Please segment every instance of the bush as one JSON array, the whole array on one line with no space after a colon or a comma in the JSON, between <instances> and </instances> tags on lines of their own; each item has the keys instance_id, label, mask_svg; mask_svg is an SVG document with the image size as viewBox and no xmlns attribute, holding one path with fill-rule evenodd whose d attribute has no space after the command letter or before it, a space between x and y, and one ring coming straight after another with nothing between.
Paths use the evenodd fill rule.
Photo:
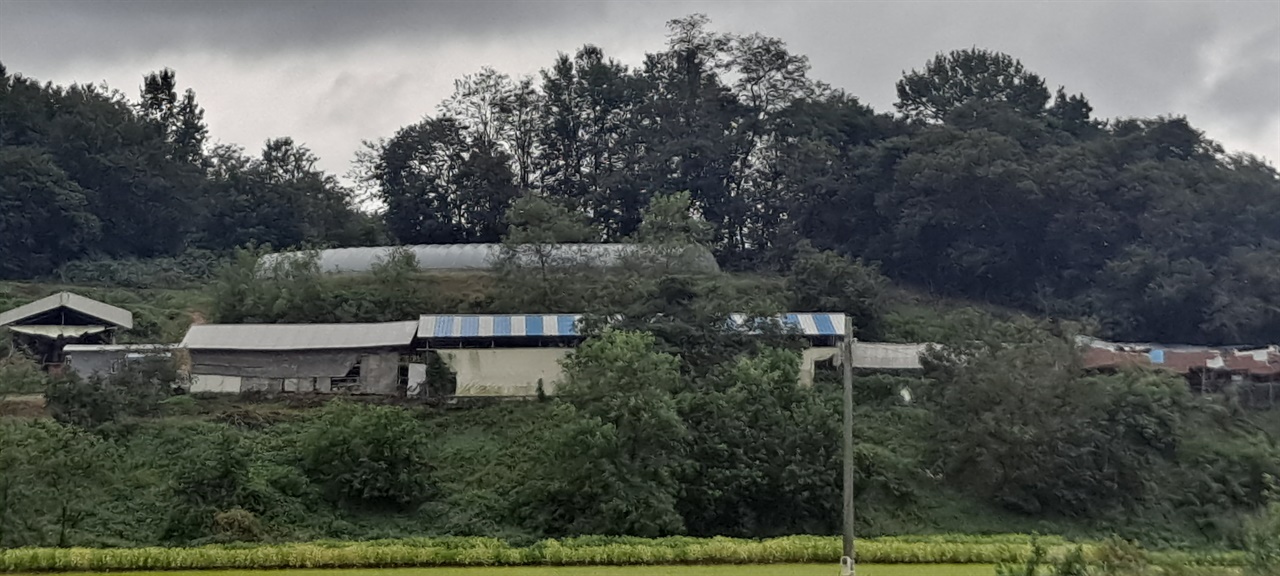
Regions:
<instances>
[{"instance_id":1,"label":"bush","mask_svg":"<svg viewBox=\"0 0 1280 576\"><path fill-rule=\"evenodd\" d=\"M557 535L591 533L655 536L682 532L684 523L676 508L679 489L678 472L688 465L685 455L688 432L679 415L671 391L680 383L679 358L656 351L652 334L610 331L589 340L564 362L566 376L559 393L567 403L560 406L567 419L574 421L553 440L519 499L532 511L526 520L536 530Z\"/></svg>"},{"instance_id":2,"label":"bush","mask_svg":"<svg viewBox=\"0 0 1280 576\"><path fill-rule=\"evenodd\" d=\"M331 501L344 504L405 505L423 501L431 497L431 487L428 482L429 466L425 456L425 444L421 426L409 411L396 407L367 405L341 401L328 403L305 427L297 443L303 470Z\"/></svg>"},{"instance_id":3,"label":"bush","mask_svg":"<svg viewBox=\"0 0 1280 576\"><path fill-rule=\"evenodd\" d=\"M250 542L263 540L264 530L261 523L253 513L238 507L229 510L213 514L213 529L215 542Z\"/></svg>"},{"instance_id":4,"label":"bush","mask_svg":"<svg viewBox=\"0 0 1280 576\"><path fill-rule=\"evenodd\" d=\"M226 428L204 424L184 430L190 435L183 450L172 456L172 480L169 486L169 513L164 537L171 542L195 542L212 535L218 536L217 517L223 511L236 509L248 501L251 453L239 433ZM223 518L224 524L243 520L243 518Z\"/></svg>"},{"instance_id":5,"label":"bush","mask_svg":"<svg viewBox=\"0 0 1280 576\"><path fill-rule=\"evenodd\" d=\"M15 355L0 359L0 395L7 394L33 394L43 392L48 384L48 378L37 363L21 355ZM0 334L0 338L4 338L5 334Z\"/></svg>"},{"instance_id":6,"label":"bush","mask_svg":"<svg viewBox=\"0 0 1280 576\"><path fill-rule=\"evenodd\" d=\"M85 378L70 374L58 377L49 384L46 394L47 406L54 418L62 422L84 427L94 427L126 417L139 417L157 414L162 400L170 397L181 388L182 378L174 362L167 358L150 358L131 363L119 372L109 375L97 373Z\"/></svg>"},{"instance_id":7,"label":"bush","mask_svg":"<svg viewBox=\"0 0 1280 576\"><path fill-rule=\"evenodd\" d=\"M797 311L828 312L843 312L852 319L856 335L863 339L874 339L881 334L886 308L886 292L888 281L875 266L865 264L861 261L851 261L833 252L818 252L804 243L792 266L787 284L793 298L792 309Z\"/></svg>"},{"instance_id":8,"label":"bush","mask_svg":"<svg viewBox=\"0 0 1280 576\"><path fill-rule=\"evenodd\" d=\"M215 276L218 269L223 263L223 256L204 250L189 250L177 256L145 259L101 260L79 260L65 263L58 268L55 275L59 282L82 285L117 286L127 288L185 288L204 285Z\"/></svg>"},{"instance_id":9,"label":"bush","mask_svg":"<svg viewBox=\"0 0 1280 576\"><path fill-rule=\"evenodd\" d=\"M1268 576L1280 574L1280 503L1272 503L1266 512L1254 520L1249 524L1246 538L1246 548L1248 560L1247 576Z\"/></svg>"}]
</instances>

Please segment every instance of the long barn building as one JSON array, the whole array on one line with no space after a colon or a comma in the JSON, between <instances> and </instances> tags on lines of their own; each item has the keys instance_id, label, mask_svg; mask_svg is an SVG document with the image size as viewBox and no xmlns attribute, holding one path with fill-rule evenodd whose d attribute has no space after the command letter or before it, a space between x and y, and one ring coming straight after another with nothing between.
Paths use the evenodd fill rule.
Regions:
<instances>
[{"instance_id":1,"label":"long barn building","mask_svg":"<svg viewBox=\"0 0 1280 576\"><path fill-rule=\"evenodd\" d=\"M552 393L562 377L561 361L586 337L580 332L582 314L554 315L423 315L416 321L367 324L283 324L193 325L179 347L189 354L193 392L287 392L352 393L414 396L429 390L458 397L518 397ZM793 313L778 317L779 323L810 344L803 354L800 384L811 385L816 362L835 359L845 320L843 314ZM428 381L427 366L433 354L454 374L455 383L445 388ZM726 329L749 330L747 317L738 314L729 319Z\"/></svg>"}]
</instances>

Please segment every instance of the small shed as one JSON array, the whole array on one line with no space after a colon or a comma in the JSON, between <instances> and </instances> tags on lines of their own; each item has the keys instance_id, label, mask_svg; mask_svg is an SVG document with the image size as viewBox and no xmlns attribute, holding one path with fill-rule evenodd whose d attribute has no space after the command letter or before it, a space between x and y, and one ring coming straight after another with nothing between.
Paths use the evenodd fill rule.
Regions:
<instances>
[{"instance_id":1,"label":"small shed","mask_svg":"<svg viewBox=\"0 0 1280 576\"><path fill-rule=\"evenodd\" d=\"M71 344L64 347L64 368L84 378L97 374L108 375L118 373L131 363L151 358L165 358L172 357L172 353L176 345L172 344Z\"/></svg>"},{"instance_id":2,"label":"small shed","mask_svg":"<svg viewBox=\"0 0 1280 576\"><path fill-rule=\"evenodd\" d=\"M190 354L191 392L304 392L397 395L407 386L414 386L422 382L409 382L411 373L420 378L426 373L423 364L407 362L413 354L412 346L418 322L404 322L332 324L209 324L191 326L180 346Z\"/></svg>"},{"instance_id":3,"label":"small shed","mask_svg":"<svg viewBox=\"0 0 1280 576\"><path fill-rule=\"evenodd\" d=\"M61 292L0 313L0 327L7 327L12 334L13 348L24 352L41 363L46 370L57 371L62 367L64 347L69 344L114 344L118 331L133 328L133 316L129 311L70 292Z\"/></svg>"}]
</instances>

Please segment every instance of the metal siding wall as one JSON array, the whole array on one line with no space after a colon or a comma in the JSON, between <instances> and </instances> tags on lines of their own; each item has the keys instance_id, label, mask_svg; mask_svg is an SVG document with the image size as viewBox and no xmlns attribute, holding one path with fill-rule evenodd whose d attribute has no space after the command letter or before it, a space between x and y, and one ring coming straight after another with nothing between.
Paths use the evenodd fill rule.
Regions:
<instances>
[{"instance_id":1,"label":"metal siding wall","mask_svg":"<svg viewBox=\"0 0 1280 576\"><path fill-rule=\"evenodd\" d=\"M556 386L563 376L560 361L570 353L570 348L491 348L480 349L437 350L441 357L457 375L456 395L464 397L495 396L536 396L538 379L542 380L545 394L553 394Z\"/></svg>"},{"instance_id":2,"label":"metal siding wall","mask_svg":"<svg viewBox=\"0 0 1280 576\"><path fill-rule=\"evenodd\" d=\"M225 351L191 350L192 374L204 374L230 376L239 376L245 378L297 378L340 377L346 374L359 358L360 352L347 350L335 351L263 352L253 351Z\"/></svg>"}]
</instances>

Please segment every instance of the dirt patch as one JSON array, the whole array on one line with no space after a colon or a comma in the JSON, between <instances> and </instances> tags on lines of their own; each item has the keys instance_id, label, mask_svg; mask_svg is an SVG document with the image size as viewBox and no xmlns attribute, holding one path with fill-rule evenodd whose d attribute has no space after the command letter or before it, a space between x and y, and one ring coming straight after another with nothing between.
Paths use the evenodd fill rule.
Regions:
<instances>
[{"instance_id":1,"label":"dirt patch","mask_svg":"<svg viewBox=\"0 0 1280 576\"><path fill-rule=\"evenodd\" d=\"M0 396L0 417L37 418L46 417L45 400L42 394L30 394L26 395L6 395Z\"/></svg>"}]
</instances>

